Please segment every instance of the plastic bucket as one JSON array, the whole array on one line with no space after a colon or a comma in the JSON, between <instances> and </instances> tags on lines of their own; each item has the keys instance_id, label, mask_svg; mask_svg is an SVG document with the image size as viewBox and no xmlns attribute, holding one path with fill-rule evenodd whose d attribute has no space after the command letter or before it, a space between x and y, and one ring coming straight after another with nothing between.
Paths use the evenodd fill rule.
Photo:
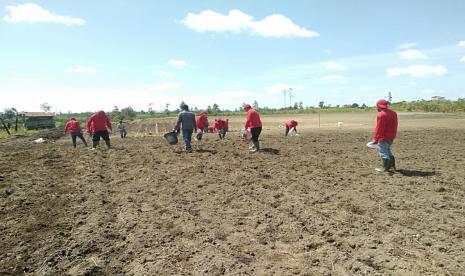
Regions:
<instances>
[{"instance_id":1,"label":"plastic bucket","mask_svg":"<svg viewBox=\"0 0 465 276\"><path fill-rule=\"evenodd\" d=\"M178 143L178 140L176 132L171 132L164 134L164 137L168 144L173 145Z\"/></svg>"}]
</instances>

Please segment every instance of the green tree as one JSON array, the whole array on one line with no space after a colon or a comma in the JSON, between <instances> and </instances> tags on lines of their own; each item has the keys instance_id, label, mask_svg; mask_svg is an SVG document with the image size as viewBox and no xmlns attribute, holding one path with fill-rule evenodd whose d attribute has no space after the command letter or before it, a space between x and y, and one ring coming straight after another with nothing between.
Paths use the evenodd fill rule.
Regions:
<instances>
[{"instance_id":1,"label":"green tree","mask_svg":"<svg viewBox=\"0 0 465 276\"><path fill-rule=\"evenodd\" d=\"M320 107L318 108L322 108L321 109L325 107L324 102L325 101L320 101L318 105Z\"/></svg>"},{"instance_id":2,"label":"green tree","mask_svg":"<svg viewBox=\"0 0 465 276\"><path fill-rule=\"evenodd\" d=\"M214 103L212 107L212 111L216 113L220 112L221 110L219 108L218 104Z\"/></svg>"},{"instance_id":3,"label":"green tree","mask_svg":"<svg viewBox=\"0 0 465 276\"><path fill-rule=\"evenodd\" d=\"M252 105L253 109L259 110L257 109L259 109L259 105L257 101L255 99Z\"/></svg>"},{"instance_id":4,"label":"green tree","mask_svg":"<svg viewBox=\"0 0 465 276\"><path fill-rule=\"evenodd\" d=\"M43 103L41 104L40 105L40 109L44 111L44 112L48 112L50 111L52 107L47 103Z\"/></svg>"},{"instance_id":5,"label":"green tree","mask_svg":"<svg viewBox=\"0 0 465 276\"><path fill-rule=\"evenodd\" d=\"M17 112L16 108L12 107L14 108L8 108L4 109L4 112L3 117L10 120L14 118L17 114Z\"/></svg>"},{"instance_id":6,"label":"green tree","mask_svg":"<svg viewBox=\"0 0 465 276\"><path fill-rule=\"evenodd\" d=\"M123 108L120 113L121 113L119 119L123 119L127 118L132 119L136 116L136 113L133 108L129 106L130 107Z\"/></svg>"}]
</instances>

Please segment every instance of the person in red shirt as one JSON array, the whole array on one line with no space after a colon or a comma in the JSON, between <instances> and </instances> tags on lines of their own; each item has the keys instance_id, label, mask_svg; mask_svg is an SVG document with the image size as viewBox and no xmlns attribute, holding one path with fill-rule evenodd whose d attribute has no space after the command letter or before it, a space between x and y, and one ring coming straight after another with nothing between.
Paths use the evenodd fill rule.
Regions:
<instances>
[{"instance_id":1,"label":"person in red shirt","mask_svg":"<svg viewBox=\"0 0 465 276\"><path fill-rule=\"evenodd\" d=\"M298 122L294 120L290 120L286 122L285 123L285 136L287 136L290 130L292 130L293 129L297 134L297 130L296 127L298 124Z\"/></svg>"},{"instance_id":2,"label":"person in red shirt","mask_svg":"<svg viewBox=\"0 0 465 276\"><path fill-rule=\"evenodd\" d=\"M98 111L91 116L88 120L87 125L87 132L91 133L93 142L92 149L95 149L99 143L101 137L104 141L109 149L111 148L109 135L108 128L111 132L112 128L112 125L108 117L104 111Z\"/></svg>"},{"instance_id":3,"label":"person in red shirt","mask_svg":"<svg viewBox=\"0 0 465 276\"><path fill-rule=\"evenodd\" d=\"M215 121L215 126L214 124L215 131L217 131L220 139L224 139L225 138L226 130L226 121L225 121L220 118L216 118Z\"/></svg>"},{"instance_id":4,"label":"person in red shirt","mask_svg":"<svg viewBox=\"0 0 465 276\"><path fill-rule=\"evenodd\" d=\"M389 102L383 99L379 99L376 104L378 110L376 128L373 137L373 144L379 144L378 152L383 162L382 166L376 168L376 171L383 172L392 170L396 171L395 158L391 150L391 146L397 134L398 121L396 112L388 108Z\"/></svg>"},{"instance_id":5,"label":"person in red shirt","mask_svg":"<svg viewBox=\"0 0 465 276\"><path fill-rule=\"evenodd\" d=\"M260 118L259 113L248 104L243 103L243 108L247 111L246 116L245 130L250 129L251 135L252 144L253 144L250 148L251 152L256 152L260 150L259 137L261 133L262 129L262 124Z\"/></svg>"},{"instance_id":6,"label":"person in red shirt","mask_svg":"<svg viewBox=\"0 0 465 276\"><path fill-rule=\"evenodd\" d=\"M208 132L208 119L207 112L203 111L196 118L196 123L198 130L195 138L198 140L201 140L204 132Z\"/></svg>"},{"instance_id":7,"label":"person in red shirt","mask_svg":"<svg viewBox=\"0 0 465 276\"><path fill-rule=\"evenodd\" d=\"M71 135L73 147L76 148L76 138L78 137L81 139L85 146L86 147L88 146L86 141L84 137L83 136L81 127L79 121L78 121L74 118L70 118L67 122L64 129L64 133L70 133Z\"/></svg>"}]
</instances>

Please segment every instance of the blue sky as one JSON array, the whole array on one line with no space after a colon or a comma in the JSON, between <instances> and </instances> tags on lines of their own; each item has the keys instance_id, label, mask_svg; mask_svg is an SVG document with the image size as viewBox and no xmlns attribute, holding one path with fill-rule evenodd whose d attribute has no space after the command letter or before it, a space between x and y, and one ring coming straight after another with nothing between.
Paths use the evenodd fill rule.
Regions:
<instances>
[{"instance_id":1,"label":"blue sky","mask_svg":"<svg viewBox=\"0 0 465 276\"><path fill-rule=\"evenodd\" d=\"M216 102L222 108L234 109L243 103L257 100L260 106L282 107L284 103L283 90L292 88L294 97L291 103L303 101L304 106L317 106L320 100L332 105L357 103L371 105L391 91L394 101L424 99L439 95L453 100L465 95L465 0L425 1L356 1L263 1L120 1L76 1L63 0L59 1L0 1L0 109L13 106L20 110L38 110L41 103L48 102L54 111L80 111L111 110L114 106L148 110L150 106L157 110L162 110L167 102L176 107L183 100L193 107L203 108Z\"/></svg>"}]
</instances>

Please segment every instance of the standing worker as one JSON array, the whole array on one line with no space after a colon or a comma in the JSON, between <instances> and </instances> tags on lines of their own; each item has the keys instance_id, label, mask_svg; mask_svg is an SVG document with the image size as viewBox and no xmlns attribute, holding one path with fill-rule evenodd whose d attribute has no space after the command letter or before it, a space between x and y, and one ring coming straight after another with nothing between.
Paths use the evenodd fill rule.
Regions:
<instances>
[{"instance_id":1,"label":"standing worker","mask_svg":"<svg viewBox=\"0 0 465 276\"><path fill-rule=\"evenodd\" d=\"M127 134L126 127L125 125L124 125L122 120L120 120L117 126L118 129L120 133L120 137L123 139L124 137L125 139Z\"/></svg>"},{"instance_id":2,"label":"standing worker","mask_svg":"<svg viewBox=\"0 0 465 276\"><path fill-rule=\"evenodd\" d=\"M298 125L298 122L294 120L290 120L286 122L285 123L285 136L287 136L289 132L289 131L293 130L296 134L297 132L296 126Z\"/></svg>"},{"instance_id":3,"label":"standing worker","mask_svg":"<svg viewBox=\"0 0 465 276\"><path fill-rule=\"evenodd\" d=\"M87 132L91 133L93 142L92 149L95 149L99 143L101 137L104 140L109 150L110 148L110 141L108 129L111 131L112 127L111 123L108 117L104 111L98 111L91 116L88 120L87 125Z\"/></svg>"},{"instance_id":4,"label":"standing worker","mask_svg":"<svg viewBox=\"0 0 465 276\"><path fill-rule=\"evenodd\" d=\"M197 140L201 140L203 135L203 132L207 132L208 130L208 121L207 112L203 111L197 116L196 121L197 129L196 138Z\"/></svg>"},{"instance_id":5,"label":"standing worker","mask_svg":"<svg viewBox=\"0 0 465 276\"><path fill-rule=\"evenodd\" d=\"M377 121L375 130L373 138L373 144L379 144L378 152L383 162L382 166L376 168L376 171L380 172L384 172L392 170L396 170L395 158L391 151L391 146L393 142L396 137L398 124L397 114L395 111L388 109L389 102L383 99L379 99L376 104L378 112L377 117Z\"/></svg>"},{"instance_id":6,"label":"standing worker","mask_svg":"<svg viewBox=\"0 0 465 276\"><path fill-rule=\"evenodd\" d=\"M256 152L260 150L259 139L260 134L262 130L262 124L258 112L249 105L244 103L243 108L247 111L246 116L245 130L250 129L252 143L253 145L249 148L252 152Z\"/></svg>"},{"instance_id":7,"label":"standing worker","mask_svg":"<svg viewBox=\"0 0 465 276\"><path fill-rule=\"evenodd\" d=\"M178 134L181 129L185 145L185 148L187 152L192 152L191 140L194 130L197 131L197 127L195 118L195 114L193 112L189 111L189 107L183 101L180 106L181 110L182 111L178 114L176 123L174 131L178 132Z\"/></svg>"},{"instance_id":8,"label":"standing worker","mask_svg":"<svg viewBox=\"0 0 465 276\"><path fill-rule=\"evenodd\" d=\"M81 139L85 146L86 147L88 146L86 141L84 137L83 136L81 127L79 121L78 121L74 118L70 118L66 124L64 130L65 135L68 131L71 135L73 147L76 148L76 138L78 137Z\"/></svg>"}]
</instances>

